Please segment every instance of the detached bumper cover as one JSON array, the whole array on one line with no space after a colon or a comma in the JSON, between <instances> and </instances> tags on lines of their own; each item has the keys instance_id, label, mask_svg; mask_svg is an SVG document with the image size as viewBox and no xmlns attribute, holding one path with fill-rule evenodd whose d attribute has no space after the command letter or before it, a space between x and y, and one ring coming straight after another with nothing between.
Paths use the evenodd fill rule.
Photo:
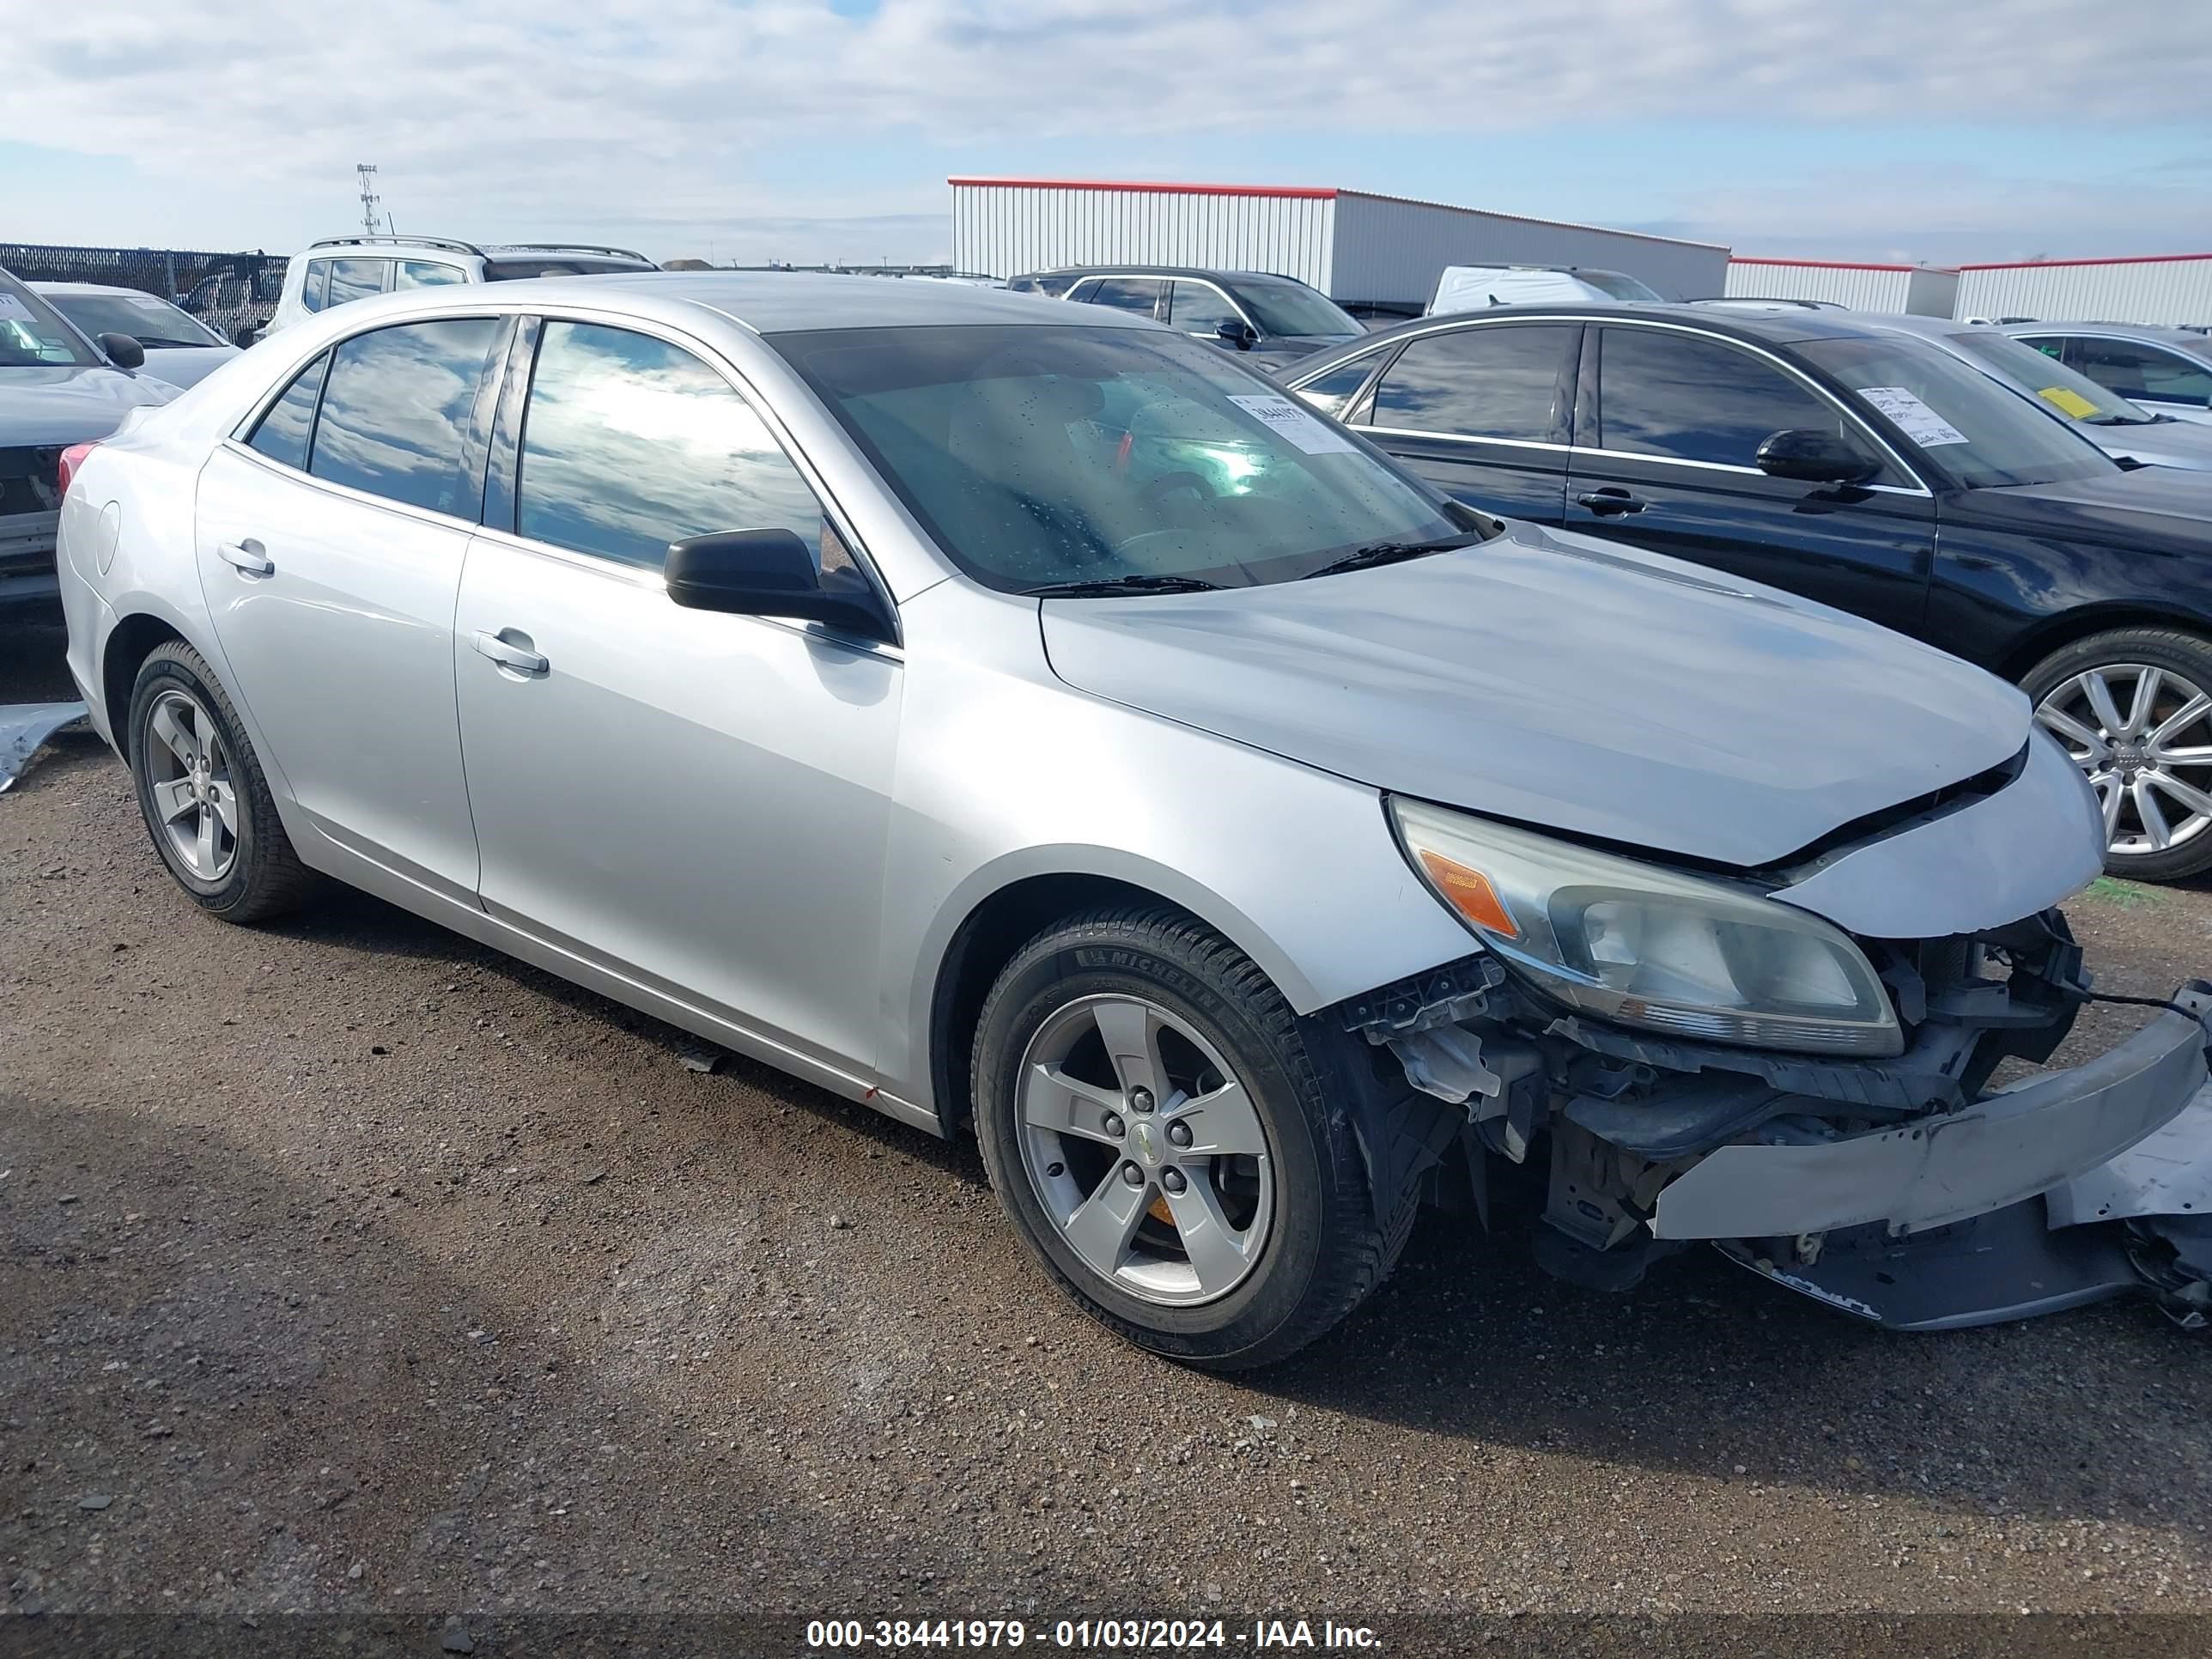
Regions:
<instances>
[{"instance_id":1,"label":"detached bumper cover","mask_svg":"<svg viewBox=\"0 0 2212 1659\"><path fill-rule=\"evenodd\" d=\"M1717 1149L1660 1192L1650 1226L1661 1240L1720 1240L1818 1234L1881 1223L1892 1236L1944 1226L2053 1192L2054 1212L2086 1222L2104 1215L2146 1213L2145 1202L2166 1212L2166 1196L2201 1188L2212 1164L2212 1109L2195 1113L2170 1136L2151 1140L2197 1101L2208 1081L2206 1014L2212 1013L2212 988L2194 982L2173 999L2199 1018L2168 1012L2105 1054L2071 1070L2040 1075L1957 1112L1935 1115L1892 1127L1813 1143L1734 1144Z\"/></svg>"}]
</instances>

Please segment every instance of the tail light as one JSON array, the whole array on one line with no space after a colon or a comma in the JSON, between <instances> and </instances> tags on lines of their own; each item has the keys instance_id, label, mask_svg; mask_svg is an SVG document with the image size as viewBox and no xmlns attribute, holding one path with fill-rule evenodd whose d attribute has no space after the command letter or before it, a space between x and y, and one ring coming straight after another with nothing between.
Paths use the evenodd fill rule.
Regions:
<instances>
[{"instance_id":1,"label":"tail light","mask_svg":"<svg viewBox=\"0 0 2212 1659\"><path fill-rule=\"evenodd\" d=\"M65 498L71 482L87 458L97 446L95 442L86 442L67 447L60 453L58 469L58 497Z\"/></svg>"}]
</instances>

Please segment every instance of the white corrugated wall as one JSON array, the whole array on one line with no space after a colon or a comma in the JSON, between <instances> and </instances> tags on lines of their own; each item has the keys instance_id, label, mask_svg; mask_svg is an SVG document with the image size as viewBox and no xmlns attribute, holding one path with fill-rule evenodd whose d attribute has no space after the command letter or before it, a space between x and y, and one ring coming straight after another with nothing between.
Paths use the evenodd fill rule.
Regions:
<instances>
[{"instance_id":1,"label":"white corrugated wall","mask_svg":"<svg viewBox=\"0 0 2212 1659\"><path fill-rule=\"evenodd\" d=\"M1720 294L1729 254L1724 247L1344 191L1337 197L1332 296L1341 302L1428 302L1447 264L1575 264L1626 272L1674 300Z\"/></svg>"},{"instance_id":2,"label":"white corrugated wall","mask_svg":"<svg viewBox=\"0 0 2212 1659\"><path fill-rule=\"evenodd\" d=\"M1144 263L1275 271L1329 290L1332 200L1322 192L1297 195L1017 184L984 185L955 182L952 187L952 264L957 270L1000 276L1076 264Z\"/></svg>"},{"instance_id":3,"label":"white corrugated wall","mask_svg":"<svg viewBox=\"0 0 2212 1659\"><path fill-rule=\"evenodd\" d=\"M1964 268L1954 315L1991 319L2010 315L2051 320L2102 320L2168 325L2212 324L2212 255L2180 258L2044 263Z\"/></svg>"},{"instance_id":4,"label":"white corrugated wall","mask_svg":"<svg viewBox=\"0 0 2212 1659\"><path fill-rule=\"evenodd\" d=\"M1727 270L1725 294L1731 297L1799 299L1827 301L1856 310L1896 313L1908 311L1914 270L1911 267L1845 264L1741 258L1731 259Z\"/></svg>"}]
</instances>

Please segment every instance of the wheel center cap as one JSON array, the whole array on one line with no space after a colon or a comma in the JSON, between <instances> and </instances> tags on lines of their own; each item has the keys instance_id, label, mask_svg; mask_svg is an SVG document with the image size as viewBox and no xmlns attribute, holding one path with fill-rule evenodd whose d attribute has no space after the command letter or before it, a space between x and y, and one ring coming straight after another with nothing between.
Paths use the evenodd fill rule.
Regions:
<instances>
[{"instance_id":1,"label":"wheel center cap","mask_svg":"<svg viewBox=\"0 0 2212 1659\"><path fill-rule=\"evenodd\" d=\"M1158 1167L1164 1162L1164 1153L1158 1132L1152 1122L1139 1119L1133 1124L1130 1133L1131 1143L1141 1161L1149 1167Z\"/></svg>"}]
</instances>

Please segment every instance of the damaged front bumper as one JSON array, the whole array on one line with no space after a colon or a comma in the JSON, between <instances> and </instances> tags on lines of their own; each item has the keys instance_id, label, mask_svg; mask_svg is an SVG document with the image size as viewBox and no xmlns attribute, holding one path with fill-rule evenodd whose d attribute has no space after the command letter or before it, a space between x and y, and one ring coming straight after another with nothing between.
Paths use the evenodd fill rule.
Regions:
<instances>
[{"instance_id":1,"label":"damaged front bumper","mask_svg":"<svg viewBox=\"0 0 2212 1659\"><path fill-rule=\"evenodd\" d=\"M1853 1316L1899 1328L1936 1329L1996 1322L2146 1289L2179 1323L2200 1328L2212 1317L2212 983L2191 982L2142 1030L2085 1063L1989 1090L1987 1077L2006 1055L2040 1063L2064 1036L2087 990L2074 945L2056 914L1974 942L1936 941L1895 963L1892 983L1915 1008L1917 1040L1897 1060L1851 1063L1674 1042L1538 1008L1491 960L1473 958L1420 984L1393 988L1347 1006L1346 1024L1400 1060L1407 1082L1433 1100L1460 1103L1479 1200L1488 1159L1534 1164L1547 1150L1550 1190L1537 1240L1539 1261L1564 1278L1607 1289L1634 1285L1650 1262L1692 1242L1711 1242L1739 1264Z\"/></svg>"}]
</instances>

